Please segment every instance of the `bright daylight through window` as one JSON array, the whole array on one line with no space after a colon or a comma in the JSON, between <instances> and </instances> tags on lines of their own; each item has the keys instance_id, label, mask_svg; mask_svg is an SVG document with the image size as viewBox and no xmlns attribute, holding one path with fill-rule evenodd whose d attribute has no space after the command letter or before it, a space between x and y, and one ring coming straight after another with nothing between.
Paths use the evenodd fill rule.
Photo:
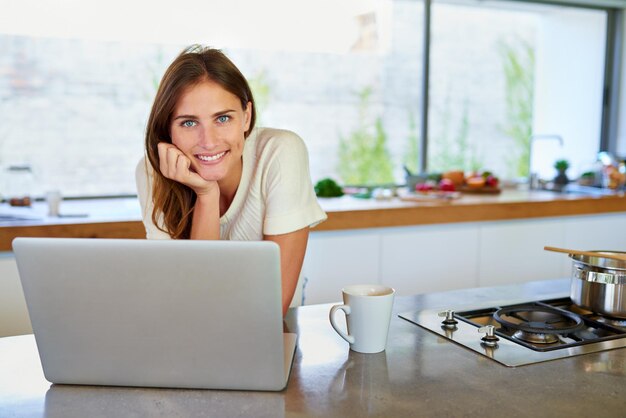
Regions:
<instances>
[{"instance_id":1,"label":"bright daylight through window","mask_svg":"<svg viewBox=\"0 0 626 418\"><path fill-rule=\"evenodd\" d=\"M531 159L534 171L546 179L555 176L553 165L557 159L569 159L572 176L592 167L600 142L607 12L559 6L503 2L433 2L432 21L428 167L434 169L492 170L505 178L528 177Z\"/></svg>"},{"instance_id":2,"label":"bright daylight through window","mask_svg":"<svg viewBox=\"0 0 626 418\"><path fill-rule=\"evenodd\" d=\"M218 2L194 0L182 2L189 7L171 8L169 2L76 1L68 0L47 4L27 0L9 3L0 21L0 197L6 198L8 168L30 166L35 178L35 196L57 188L66 196L135 195L134 168L143 151L144 129L151 102L166 65L188 44L199 43L222 48L242 70L252 85L259 109L259 125L290 129L298 133L308 145L313 182L329 176L349 185L405 183L405 170L419 170L424 33L424 2L415 0L324 0L306 3L283 0ZM491 170L504 179L528 176L531 147L536 171L551 177L553 159L568 158L574 175L586 170L599 148L606 28L606 11L505 1L433 1L431 13L429 118L427 169L436 172L450 169ZM539 135L557 135L562 141L540 140ZM37 3L37 20L27 11Z\"/></svg>"}]
</instances>

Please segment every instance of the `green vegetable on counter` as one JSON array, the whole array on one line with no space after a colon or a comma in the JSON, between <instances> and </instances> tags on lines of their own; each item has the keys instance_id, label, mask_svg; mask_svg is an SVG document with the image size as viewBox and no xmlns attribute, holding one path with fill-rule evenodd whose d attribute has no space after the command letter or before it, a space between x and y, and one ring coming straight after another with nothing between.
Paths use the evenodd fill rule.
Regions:
<instances>
[{"instance_id":1,"label":"green vegetable on counter","mask_svg":"<svg viewBox=\"0 0 626 418\"><path fill-rule=\"evenodd\" d=\"M318 197L339 197L345 195L342 189L333 179L329 178L324 178L316 183L314 187L315 192Z\"/></svg>"}]
</instances>

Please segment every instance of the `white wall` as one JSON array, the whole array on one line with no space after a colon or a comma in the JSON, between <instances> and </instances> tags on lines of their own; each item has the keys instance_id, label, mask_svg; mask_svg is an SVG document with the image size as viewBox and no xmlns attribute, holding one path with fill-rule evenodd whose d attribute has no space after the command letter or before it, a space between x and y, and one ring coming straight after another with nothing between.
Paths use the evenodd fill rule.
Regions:
<instances>
[{"instance_id":1,"label":"white wall","mask_svg":"<svg viewBox=\"0 0 626 418\"><path fill-rule=\"evenodd\" d=\"M553 165L557 159L566 158L571 164L568 175L575 177L587 170L594 161L599 147L601 124L602 95L603 91L606 20L605 13L586 10L561 9L547 13L541 20L538 32L536 59L533 122L533 134L559 134L563 140L563 147L556 146L556 141L534 141L532 146L531 169L546 180L555 176Z\"/></svg>"}]
</instances>

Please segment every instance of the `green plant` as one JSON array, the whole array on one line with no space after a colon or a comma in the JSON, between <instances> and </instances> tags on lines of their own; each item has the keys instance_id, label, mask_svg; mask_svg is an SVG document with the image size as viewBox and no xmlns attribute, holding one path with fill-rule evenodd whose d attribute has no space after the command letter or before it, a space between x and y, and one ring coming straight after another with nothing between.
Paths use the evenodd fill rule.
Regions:
<instances>
[{"instance_id":1,"label":"green plant","mask_svg":"<svg viewBox=\"0 0 626 418\"><path fill-rule=\"evenodd\" d=\"M340 135L339 148L339 162L337 171L345 184L354 185L380 185L393 183L393 166L387 146L387 135L380 117L375 117L372 124L372 118L369 113L369 109L372 92L371 87L366 87L358 93L359 100L358 111L359 120L358 125L346 138Z\"/></svg>"},{"instance_id":2,"label":"green plant","mask_svg":"<svg viewBox=\"0 0 626 418\"><path fill-rule=\"evenodd\" d=\"M441 128L441 132L430 142L437 145L437 150L429 166L441 171L455 170L472 171L478 171L483 165L479 157L475 147L469 140L470 125L469 124L469 107L467 98L464 99L461 118L457 127L456 134L452 138L451 129L453 127L451 115L450 95L447 95L443 106Z\"/></svg>"},{"instance_id":3,"label":"green plant","mask_svg":"<svg viewBox=\"0 0 626 418\"><path fill-rule=\"evenodd\" d=\"M315 192L317 197L339 197L344 195L342 188L338 184L337 182L330 178L324 178L316 183L314 187Z\"/></svg>"},{"instance_id":4,"label":"green plant","mask_svg":"<svg viewBox=\"0 0 626 418\"><path fill-rule=\"evenodd\" d=\"M530 153L530 138L532 134L532 122L535 54L532 46L524 40L518 40L516 46L501 40L498 46L501 57L505 77L506 107L506 121L502 131L513 140L515 148L513 157L509 160L509 166L513 168L513 176L527 177L529 173Z\"/></svg>"},{"instance_id":5,"label":"green plant","mask_svg":"<svg viewBox=\"0 0 626 418\"><path fill-rule=\"evenodd\" d=\"M566 171L569 167L570 165L568 161L564 159L559 159L561 160L557 160L554 165L554 168L559 171Z\"/></svg>"},{"instance_id":6,"label":"green plant","mask_svg":"<svg viewBox=\"0 0 626 418\"><path fill-rule=\"evenodd\" d=\"M416 120L415 115L413 111L409 110L408 114L409 120L409 129L407 139L407 150L404 155L403 161L404 165L407 169L413 173L419 172L419 166L418 162L419 158L419 150L420 146Z\"/></svg>"}]
</instances>

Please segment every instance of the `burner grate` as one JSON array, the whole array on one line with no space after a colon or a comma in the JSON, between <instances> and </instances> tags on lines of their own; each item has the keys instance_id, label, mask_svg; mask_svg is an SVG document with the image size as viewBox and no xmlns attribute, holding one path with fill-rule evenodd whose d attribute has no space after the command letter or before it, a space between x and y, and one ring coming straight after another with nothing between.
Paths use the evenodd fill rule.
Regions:
<instances>
[{"instance_id":1,"label":"burner grate","mask_svg":"<svg viewBox=\"0 0 626 418\"><path fill-rule=\"evenodd\" d=\"M499 308L493 315L494 319L504 327L510 330L514 330L513 338L534 344L550 344L559 342L559 335L565 335L570 334L582 328L584 324L581 317L570 312L561 311L554 308L534 305L522 305L513 307Z\"/></svg>"},{"instance_id":2,"label":"burner grate","mask_svg":"<svg viewBox=\"0 0 626 418\"><path fill-rule=\"evenodd\" d=\"M592 318L593 314L589 315L577 313L568 310L562 299L551 301L544 301L461 312L457 312L453 315L458 319L476 326L493 325L497 335L536 351L550 351L619 338L626 336L626 331L602 321Z\"/></svg>"}]
</instances>

